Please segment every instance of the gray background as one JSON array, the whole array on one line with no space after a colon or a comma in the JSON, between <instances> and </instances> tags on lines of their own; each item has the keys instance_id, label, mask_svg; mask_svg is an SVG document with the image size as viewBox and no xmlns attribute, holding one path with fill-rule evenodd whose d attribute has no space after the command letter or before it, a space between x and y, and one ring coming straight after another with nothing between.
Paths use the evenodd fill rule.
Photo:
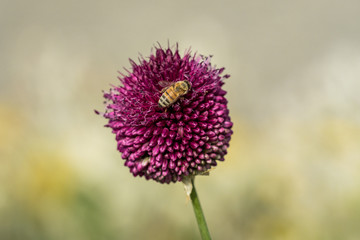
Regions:
<instances>
[{"instance_id":1,"label":"gray background","mask_svg":"<svg viewBox=\"0 0 360 240\"><path fill-rule=\"evenodd\" d=\"M187 202L181 184L162 185L139 178L133 178L123 164L111 131L102 127L106 121L93 113L93 109L103 110L102 90L107 90L111 84L118 84L116 71L131 67L127 58L137 59L140 53L146 57L157 42L163 45L179 43L181 54L190 47L193 51L206 55L214 55L213 62L231 75L224 87L228 92L230 113L234 122L234 134L226 161L218 166L209 177L199 177L196 182L211 233L215 239L358 239L360 235L358 223L360 219L359 165L360 118L359 114L360 66L360 1L354 1L66 1L2 1L0 5L0 214L0 239L199 239L191 204Z\"/></svg>"}]
</instances>

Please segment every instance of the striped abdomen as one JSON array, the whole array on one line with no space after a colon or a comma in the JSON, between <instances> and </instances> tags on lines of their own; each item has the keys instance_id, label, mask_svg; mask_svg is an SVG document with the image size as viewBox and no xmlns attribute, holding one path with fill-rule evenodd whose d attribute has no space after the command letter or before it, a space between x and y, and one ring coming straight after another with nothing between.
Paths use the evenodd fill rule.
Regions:
<instances>
[{"instance_id":1,"label":"striped abdomen","mask_svg":"<svg viewBox=\"0 0 360 240\"><path fill-rule=\"evenodd\" d=\"M158 105L159 107L164 108L168 107L177 101L181 94L176 92L174 86L171 86L167 88L161 96L159 100Z\"/></svg>"}]
</instances>

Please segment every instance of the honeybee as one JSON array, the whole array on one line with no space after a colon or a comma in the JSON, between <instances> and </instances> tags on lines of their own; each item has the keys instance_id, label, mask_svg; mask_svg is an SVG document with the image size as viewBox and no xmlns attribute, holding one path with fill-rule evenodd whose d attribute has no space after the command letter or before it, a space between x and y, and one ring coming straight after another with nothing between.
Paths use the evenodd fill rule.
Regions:
<instances>
[{"instance_id":1,"label":"honeybee","mask_svg":"<svg viewBox=\"0 0 360 240\"><path fill-rule=\"evenodd\" d=\"M173 104L182 96L183 96L188 93L191 88L190 82L186 80L182 80L182 81L173 82L169 82L161 81L159 83L160 86L164 87L161 92L162 94L158 102L158 106L162 108L167 108Z\"/></svg>"}]
</instances>

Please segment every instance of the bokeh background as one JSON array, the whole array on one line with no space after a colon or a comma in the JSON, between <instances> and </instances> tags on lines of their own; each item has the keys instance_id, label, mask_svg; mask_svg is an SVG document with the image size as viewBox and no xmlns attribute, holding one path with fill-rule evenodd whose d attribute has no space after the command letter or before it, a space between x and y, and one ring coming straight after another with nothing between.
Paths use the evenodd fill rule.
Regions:
<instances>
[{"instance_id":1,"label":"bokeh background","mask_svg":"<svg viewBox=\"0 0 360 240\"><path fill-rule=\"evenodd\" d=\"M190 47L204 55L214 55L213 62L231 75L224 87L228 92L229 106L234 124L234 133L226 160L206 177L197 177L197 187L213 239L360 239L360 2L355 0L339 1L312 0L296 1L187 1L14 1L0 0L0 240L128 239L200 239L191 203L187 202L182 184L163 185L132 176L124 166L110 130L102 126L107 122L94 113L94 109L103 110L102 90L108 90L111 84L118 84L116 71L131 67L127 58L137 59L139 52L148 57L156 41L165 46L178 42L181 52Z\"/></svg>"}]
</instances>

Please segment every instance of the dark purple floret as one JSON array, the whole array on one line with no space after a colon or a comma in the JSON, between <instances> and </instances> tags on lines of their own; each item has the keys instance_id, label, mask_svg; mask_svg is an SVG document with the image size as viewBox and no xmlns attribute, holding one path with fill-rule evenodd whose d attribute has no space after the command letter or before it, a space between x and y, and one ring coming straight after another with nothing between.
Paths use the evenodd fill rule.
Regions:
<instances>
[{"instance_id":1,"label":"dark purple floret","mask_svg":"<svg viewBox=\"0 0 360 240\"><path fill-rule=\"evenodd\" d=\"M117 149L122 153L122 157L134 176L143 176L147 179L151 179L163 183L167 183L180 181L186 176L201 174L217 165L217 161L223 161L227 150L232 133L231 129L233 124L230 119L225 96L226 92L221 87L230 75L221 75L224 69L211 66L210 57L192 55L188 50L183 57L180 57L177 46L172 52L171 48L164 49L160 47L155 49L155 54L151 54L148 60L141 58L139 65L130 59L132 70L118 77L123 86L115 86L103 95L107 100L106 112L102 115L110 121L106 126L112 128L112 132L116 135ZM163 87L158 83L162 81L175 82L185 80L191 84L191 90L168 108L159 108L158 103Z\"/></svg>"}]
</instances>

